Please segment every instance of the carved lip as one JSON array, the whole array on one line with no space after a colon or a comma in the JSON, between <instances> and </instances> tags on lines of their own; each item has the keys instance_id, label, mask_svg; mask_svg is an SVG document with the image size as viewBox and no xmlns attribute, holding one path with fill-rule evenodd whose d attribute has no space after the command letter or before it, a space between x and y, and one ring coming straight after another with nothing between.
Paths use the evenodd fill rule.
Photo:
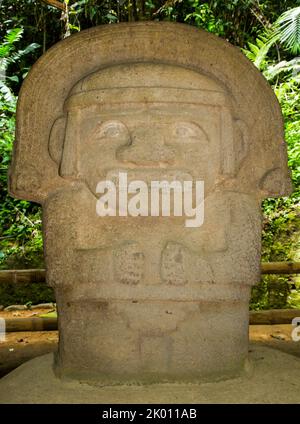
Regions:
<instances>
[{"instance_id":1,"label":"carved lip","mask_svg":"<svg viewBox=\"0 0 300 424\"><path fill-rule=\"evenodd\" d=\"M98 199L96 188L99 182L104 181L112 181L118 189L123 185L127 190L128 184L134 181L141 181L147 184L150 192L151 188L151 182L156 182L162 183L164 180L170 183L177 181L183 185L183 181L192 181L192 187L194 186L196 181L191 173L185 170L181 169L147 168L149 169L135 168L130 169L126 168L118 168L114 169L109 169L100 177L91 181L85 180L85 182L91 193ZM126 174L126 179L120 179L120 173ZM204 179L197 176L197 181L203 181Z\"/></svg>"},{"instance_id":2,"label":"carved lip","mask_svg":"<svg viewBox=\"0 0 300 424\"><path fill-rule=\"evenodd\" d=\"M191 173L181 169L165 169L161 168L141 169L137 168L131 169L122 169L120 168L116 169L112 169L107 171L105 179L108 180L113 181L116 185L119 181L119 173L127 173L127 181L130 182L135 180L139 180L144 182L148 184L152 181L169 181L167 182L177 181L181 182L186 181L193 181L193 177Z\"/></svg>"}]
</instances>

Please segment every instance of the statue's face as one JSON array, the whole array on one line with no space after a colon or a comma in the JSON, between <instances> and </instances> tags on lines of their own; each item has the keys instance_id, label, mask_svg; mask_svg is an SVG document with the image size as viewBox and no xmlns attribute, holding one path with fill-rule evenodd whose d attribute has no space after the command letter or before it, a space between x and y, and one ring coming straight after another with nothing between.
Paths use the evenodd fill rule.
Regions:
<instances>
[{"instance_id":1,"label":"statue's face","mask_svg":"<svg viewBox=\"0 0 300 424\"><path fill-rule=\"evenodd\" d=\"M121 109L104 112L96 108L84 110L81 114L77 158L77 170L82 180L86 182L91 191L95 192L97 183L101 180L111 179L113 175L121 171L128 173L128 180L134 179L143 180L148 183L152 180L173 179L174 174L180 179L204 180L206 194L212 189L220 173L221 135L221 115L219 106L179 104L142 104L133 106L124 104Z\"/></svg>"},{"instance_id":2,"label":"statue's face","mask_svg":"<svg viewBox=\"0 0 300 424\"><path fill-rule=\"evenodd\" d=\"M76 165L76 176L85 183L91 193L95 195L84 211L84 226L81 217L78 221L80 242L84 248L94 252L99 249L110 258L96 261L107 281L117 281L129 284L137 284L141 282L148 284L159 284L162 280L180 285L196 278L191 272L198 273L207 282L211 277L209 266L201 261L199 246L188 239L193 230L188 231L184 224L185 217L117 217L96 217L96 189L98 183L106 179L116 182L120 172L127 173L129 183L134 180L144 181L150 186L151 181L197 180L204 181L205 192L206 196L213 191L221 171L222 152L222 123L224 119L224 108L208 104L170 103L149 103L143 101L138 103L95 105L77 111L66 128L76 137L77 148ZM94 218L87 219L88 208Z\"/></svg>"}]
</instances>

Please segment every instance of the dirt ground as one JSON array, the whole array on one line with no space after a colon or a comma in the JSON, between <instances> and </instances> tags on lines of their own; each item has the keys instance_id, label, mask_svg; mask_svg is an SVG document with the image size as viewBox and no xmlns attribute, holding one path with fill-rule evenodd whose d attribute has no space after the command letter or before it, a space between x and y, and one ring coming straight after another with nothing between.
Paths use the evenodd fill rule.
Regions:
<instances>
[{"instance_id":1,"label":"dirt ground","mask_svg":"<svg viewBox=\"0 0 300 424\"><path fill-rule=\"evenodd\" d=\"M0 378L23 363L35 357L48 353L53 352L56 348L58 340L58 331L36 331L34 332L22 332L6 333L5 341L0 342ZM33 317L49 313L50 309L39 309L16 311L0 311L0 317L7 319Z\"/></svg>"},{"instance_id":2,"label":"dirt ground","mask_svg":"<svg viewBox=\"0 0 300 424\"><path fill-rule=\"evenodd\" d=\"M34 332L23 332L7 333L5 341L0 342L0 377L3 376L26 361L35 357L55 351L58 340L58 331L36 331ZM300 342L294 342L291 338L292 325L286 324L284 325L251 325L249 331L249 337L251 342L258 345L274 348L284 352L289 353L300 358ZM49 309L36 309L34 310L29 310L8 312L4 311L0 311L0 317L5 318L21 318L38 316L49 312Z\"/></svg>"}]
</instances>

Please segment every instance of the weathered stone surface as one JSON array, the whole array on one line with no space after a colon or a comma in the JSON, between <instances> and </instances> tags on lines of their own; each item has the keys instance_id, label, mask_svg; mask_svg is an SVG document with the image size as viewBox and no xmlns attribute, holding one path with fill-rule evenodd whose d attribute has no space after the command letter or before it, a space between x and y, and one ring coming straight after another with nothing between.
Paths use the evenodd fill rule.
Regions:
<instances>
[{"instance_id":1,"label":"weathered stone surface","mask_svg":"<svg viewBox=\"0 0 300 424\"><path fill-rule=\"evenodd\" d=\"M43 206L43 221L48 283L55 288L59 315L60 342L55 367L57 375L91 380L144 381L198 380L236 375L243 367L248 353L248 306L250 287L257 282L260 274L260 203L265 197L287 195L290 189L281 113L274 94L262 76L238 50L214 36L187 26L164 23L143 23L102 27L85 31L60 43L41 58L31 71L22 88L18 106L17 137L11 171L10 190L15 196L40 202ZM205 223L197 228L184 227L185 217L174 216L100 217L96 215L97 183L102 180L113 180L121 172L127 173L128 181L166 181L205 180Z\"/></svg>"}]
</instances>

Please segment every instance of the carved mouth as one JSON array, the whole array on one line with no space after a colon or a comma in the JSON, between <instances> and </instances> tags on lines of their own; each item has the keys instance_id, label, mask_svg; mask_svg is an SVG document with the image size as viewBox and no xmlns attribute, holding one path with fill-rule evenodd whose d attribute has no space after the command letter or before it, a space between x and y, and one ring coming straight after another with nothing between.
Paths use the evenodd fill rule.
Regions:
<instances>
[{"instance_id":1,"label":"carved mouth","mask_svg":"<svg viewBox=\"0 0 300 424\"><path fill-rule=\"evenodd\" d=\"M133 169L122 169L112 169L107 171L106 176L106 180L110 180L116 184L119 182L120 173L125 174L128 182L139 180L149 184L153 181L169 181L167 182L178 181L182 183L184 181L193 181L193 177L190 173L186 171L181 169L177 169L171 170L152 168L154 169L139 169L141 168Z\"/></svg>"},{"instance_id":2,"label":"carved mouth","mask_svg":"<svg viewBox=\"0 0 300 424\"><path fill-rule=\"evenodd\" d=\"M93 195L97 198L96 189L98 183L104 181L112 181L118 190L122 185L127 191L128 184L134 181L141 181L147 184L150 192L151 188L151 183L156 181L161 184L164 181L171 183L177 181L183 185L183 181L192 181L194 186L195 181L192 174L182 169L167 169L155 168L149 169L133 168L129 169L125 168L119 168L115 169L110 169L103 173L101 177L96 178L95 175L92 180L85 179L85 184ZM197 180L202 180L202 179L197 176Z\"/></svg>"}]
</instances>

